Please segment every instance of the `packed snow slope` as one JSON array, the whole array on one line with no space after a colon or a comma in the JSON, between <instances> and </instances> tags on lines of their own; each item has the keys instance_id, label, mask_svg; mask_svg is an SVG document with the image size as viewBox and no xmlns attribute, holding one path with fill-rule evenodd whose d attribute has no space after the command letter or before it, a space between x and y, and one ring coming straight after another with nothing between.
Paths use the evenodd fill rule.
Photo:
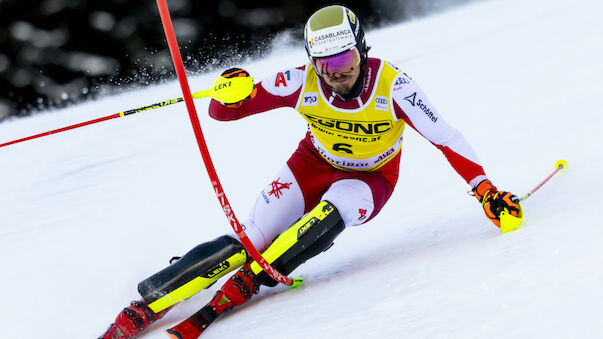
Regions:
<instances>
[{"instance_id":1,"label":"packed snow slope","mask_svg":"<svg viewBox=\"0 0 603 339\"><path fill-rule=\"evenodd\" d=\"M472 144L490 178L501 189L524 194L553 170L556 159L567 159L570 170L557 176L524 203L525 222L518 231L503 235L486 219L478 203L464 192L469 189L437 149L409 128L406 133L398 188L384 210L371 223L345 231L329 250L294 271L306 281L301 289L265 288L250 303L221 318L204 333L203 338L564 338L602 338L600 311L603 304L603 206L602 183L603 111L601 107L603 68L603 4L599 1L506 0L484 2L368 33L371 54L398 64L421 85L435 106ZM0 312L3 338L96 338L130 300L137 299L136 283L166 266L169 259L230 230L213 193L198 150L184 104L177 104L0 149L0 249L2 305ZM282 109L234 122L215 122L207 116L208 100L197 100L196 105L208 144L226 191L240 219L244 219L261 188L271 181L305 134L305 122L291 109ZM0 124L0 143L44 131L180 96L179 84L170 82L66 109ZM285 47L262 59L243 64L258 81L272 72L306 63L303 46ZM207 302L222 282L179 305L153 328L144 338L165 338L163 330L185 318ZM194 91L209 87L219 71L190 79Z\"/></svg>"}]
</instances>

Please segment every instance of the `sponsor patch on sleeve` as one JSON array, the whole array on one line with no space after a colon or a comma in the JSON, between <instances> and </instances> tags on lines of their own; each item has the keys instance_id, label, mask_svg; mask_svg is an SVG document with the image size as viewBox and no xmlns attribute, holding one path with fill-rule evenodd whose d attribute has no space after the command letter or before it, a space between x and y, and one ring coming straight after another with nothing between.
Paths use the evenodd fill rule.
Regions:
<instances>
[{"instance_id":1,"label":"sponsor patch on sleeve","mask_svg":"<svg viewBox=\"0 0 603 339\"><path fill-rule=\"evenodd\" d=\"M275 87L279 87L282 85L286 87L287 86L287 82L285 78L285 73L283 72L279 72L276 77L275 82ZM290 80L290 71L287 71L287 76Z\"/></svg>"},{"instance_id":2,"label":"sponsor patch on sleeve","mask_svg":"<svg viewBox=\"0 0 603 339\"><path fill-rule=\"evenodd\" d=\"M272 74L272 75L262 80L262 85L267 92L273 95L284 97L292 94L296 92L302 85L304 81L305 77L305 71L295 68Z\"/></svg>"},{"instance_id":3,"label":"sponsor patch on sleeve","mask_svg":"<svg viewBox=\"0 0 603 339\"><path fill-rule=\"evenodd\" d=\"M399 74L395 79L394 83L394 87L393 90L396 91L400 90L406 85L410 83L409 79L402 74Z\"/></svg>"}]
</instances>

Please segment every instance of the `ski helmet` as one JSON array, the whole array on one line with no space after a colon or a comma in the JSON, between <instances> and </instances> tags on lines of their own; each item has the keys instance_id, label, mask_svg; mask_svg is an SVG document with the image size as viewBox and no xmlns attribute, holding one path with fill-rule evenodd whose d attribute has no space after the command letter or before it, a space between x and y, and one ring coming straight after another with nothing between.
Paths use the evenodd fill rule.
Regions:
<instances>
[{"instance_id":1,"label":"ski helmet","mask_svg":"<svg viewBox=\"0 0 603 339\"><path fill-rule=\"evenodd\" d=\"M364 75L366 71L368 47L366 45L363 29L357 16L349 9L340 5L331 5L316 11L307 21L304 31L305 47L309 58L320 81L324 83L322 76L332 77L337 73L346 73L359 65L361 73L349 93L340 94L345 101L349 100L359 95L363 88Z\"/></svg>"},{"instance_id":2,"label":"ski helmet","mask_svg":"<svg viewBox=\"0 0 603 339\"><path fill-rule=\"evenodd\" d=\"M367 49L363 29L357 16L349 9L340 5L332 5L323 8L315 12L308 20L305 26L304 33L306 51L310 59L332 56L347 51L355 46L362 57L366 58Z\"/></svg>"}]
</instances>

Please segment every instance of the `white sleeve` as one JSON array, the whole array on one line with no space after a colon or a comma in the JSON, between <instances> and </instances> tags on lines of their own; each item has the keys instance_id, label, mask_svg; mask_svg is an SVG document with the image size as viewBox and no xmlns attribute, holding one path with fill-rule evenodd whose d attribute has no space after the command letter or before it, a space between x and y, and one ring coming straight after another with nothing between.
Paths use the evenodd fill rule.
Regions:
<instances>
[{"instance_id":1,"label":"white sleeve","mask_svg":"<svg viewBox=\"0 0 603 339\"><path fill-rule=\"evenodd\" d=\"M402 118L419 133L439 148L444 154L456 171L471 185L484 176L483 170L476 155L461 133L448 124L440 114L433 106L419 86L409 77L403 73L399 73L393 81L392 90L392 98L395 113L397 118Z\"/></svg>"},{"instance_id":2,"label":"white sleeve","mask_svg":"<svg viewBox=\"0 0 603 339\"><path fill-rule=\"evenodd\" d=\"M261 84L264 89L269 93L276 96L286 97L296 92L302 86L305 79L305 71L298 68L287 69L287 70L270 75L262 80Z\"/></svg>"}]
</instances>

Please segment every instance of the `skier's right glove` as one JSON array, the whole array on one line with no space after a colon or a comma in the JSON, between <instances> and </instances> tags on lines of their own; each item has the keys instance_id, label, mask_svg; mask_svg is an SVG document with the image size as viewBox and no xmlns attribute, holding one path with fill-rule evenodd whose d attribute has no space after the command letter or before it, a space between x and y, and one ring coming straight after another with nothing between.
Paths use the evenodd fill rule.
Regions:
<instances>
[{"instance_id":1,"label":"skier's right glove","mask_svg":"<svg viewBox=\"0 0 603 339\"><path fill-rule=\"evenodd\" d=\"M503 211L507 210L510 215L514 217L518 217L521 210L519 203L519 198L515 195L509 192L502 191L498 191L496 187L490 182L492 181L486 179L482 181L472 190L474 195L482 205L483 208L486 215L496 226L500 228L500 216Z\"/></svg>"},{"instance_id":2,"label":"skier's right glove","mask_svg":"<svg viewBox=\"0 0 603 339\"><path fill-rule=\"evenodd\" d=\"M234 67L226 70L220 75L225 78L246 77L250 77L250 74L246 70L239 68ZM237 108L241 106L245 100L253 99L257 93L257 88L254 86L252 91L250 95L244 99L240 101L231 103L223 103L226 107Z\"/></svg>"}]
</instances>

